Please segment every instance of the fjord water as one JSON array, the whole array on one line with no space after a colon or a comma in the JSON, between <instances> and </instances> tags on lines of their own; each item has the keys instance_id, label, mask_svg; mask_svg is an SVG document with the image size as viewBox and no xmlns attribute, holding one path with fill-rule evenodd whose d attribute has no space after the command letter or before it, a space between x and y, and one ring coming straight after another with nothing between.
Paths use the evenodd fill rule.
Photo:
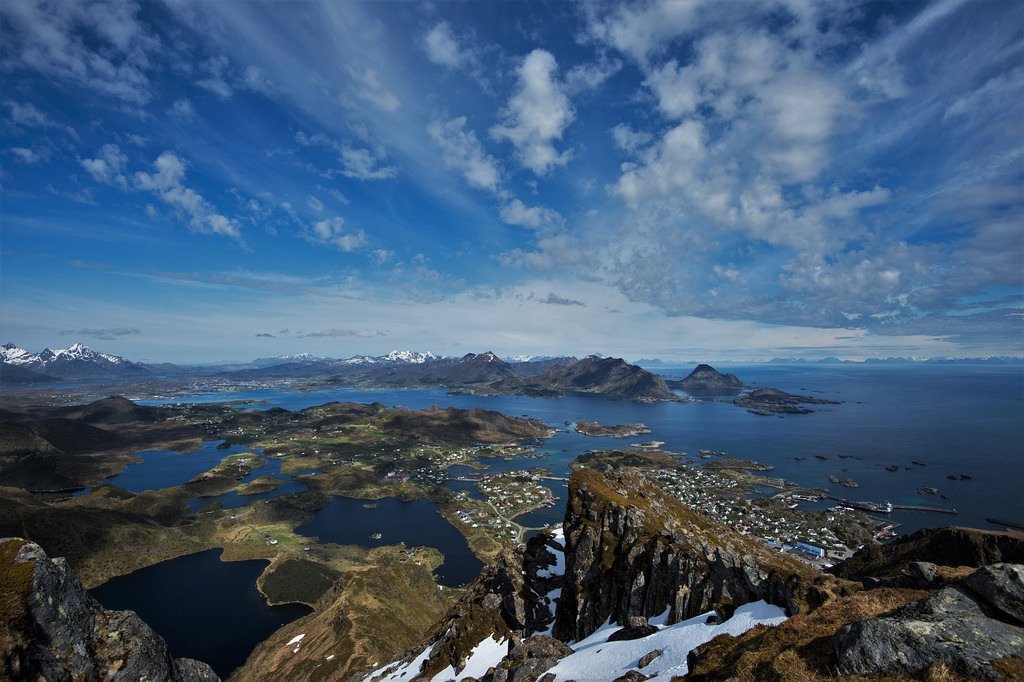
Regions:
<instances>
[{"instance_id":1,"label":"fjord water","mask_svg":"<svg viewBox=\"0 0 1024 682\"><path fill-rule=\"evenodd\" d=\"M390 497L372 502L358 499L335 497L327 506L316 512L312 521L296 529L297 534L307 537L318 537L318 542L370 546L393 545L404 543L407 547L428 546L438 549L444 556L444 562L435 572L440 584L452 587L464 585L477 576L483 564L470 550L464 536L441 515L437 505L425 500L405 502ZM378 532L381 538L369 537Z\"/></svg>"},{"instance_id":2,"label":"fjord water","mask_svg":"<svg viewBox=\"0 0 1024 682\"><path fill-rule=\"evenodd\" d=\"M220 562L220 549L215 549L163 562L111 580L90 592L105 608L117 610L132 609L165 640L172 656L194 658L208 663L222 679L226 679L234 669L242 665L255 646L285 624L310 612L308 607L301 605L268 606L256 587L256 581L268 562L260 560Z\"/></svg>"},{"instance_id":3,"label":"fjord water","mask_svg":"<svg viewBox=\"0 0 1024 682\"><path fill-rule=\"evenodd\" d=\"M564 475L572 459L590 449L614 448L649 439L666 441L666 449L694 454L701 447L777 466L771 474L808 486L829 488L838 496L853 499L956 508L958 516L898 510L891 515L908 532L918 528L954 524L994 529L987 516L1024 523L1024 413L1024 367L1012 365L807 364L724 365L718 369L736 374L750 386L772 386L788 392L841 401L840 405L812 405L813 414L768 417L751 414L721 399L694 403L640 403L573 396L547 399L516 396L449 395L440 389L366 390L335 388L300 392L273 388L192 395L158 402L267 401L255 408L282 407L295 410L332 401L375 402L412 408L443 406L488 408L512 415L538 418L564 431L543 443L545 458L530 460L488 460L489 473L536 466L548 467L554 475ZM586 437L573 433L564 421L594 420L608 425L642 421L654 431L650 435L624 439ZM691 367L659 367L656 371L672 379L687 375ZM862 485L857 490L832 485L824 477L852 478ZM947 499L917 492L921 487L936 487ZM947 480L950 475L971 475L971 480ZM884 468L892 464L900 468L893 474Z\"/></svg>"},{"instance_id":4,"label":"fjord water","mask_svg":"<svg viewBox=\"0 0 1024 682\"><path fill-rule=\"evenodd\" d=\"M215 467L225 458L231 455L249 451L246 447L235 445L223 449L217 446L224 441L204 441L200 449L189 452L182 452L170 450L149 450L136 453L143 461L128 465L122 473L104 479L104 483L114 485L136 493L181 485L202 473ZM88 489L77 494L87 494Z\"/></svg>"}]
</instances>

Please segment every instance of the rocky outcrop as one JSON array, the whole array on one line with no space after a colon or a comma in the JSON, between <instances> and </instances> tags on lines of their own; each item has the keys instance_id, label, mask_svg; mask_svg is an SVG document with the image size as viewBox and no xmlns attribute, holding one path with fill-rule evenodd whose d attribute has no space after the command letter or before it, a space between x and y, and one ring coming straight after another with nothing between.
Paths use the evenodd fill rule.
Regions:
<instances>
[{"instance_id":1,"label":"rocky outcrop","mask_svg":"<svg viewBox=\"0 0 1024 682\"><path fill-rule=\"evenodd\" d=\"M700 364L683 380L667 382L670 387L691 391L699 391L704 392L713 391L736 391L744 386L743 382L736 375L728 373L721 373L707 364Z\"/></svg>"},{"instance_id":2,"label":"rocky outcrop","mask_svg":"<svg viewBox=\"0 0 1024 682\"><path fill-rule=\"evenodd\" d=\"M37 544L17 538L0 539L0 610L5 614L0 629L0 649L4 658L0 676L10 679L83 680L128 680L211 681L219 679L208 665L191 659L171 658L164 640L132 611L109 611L101 607L87 592L62 559L50 559Z\"/></svg>"},{"instance_id":3,"label":"rocky outcrop","mask_svg":"<svg viewBox=\"0 0 1024 682\"><path fill-rule=\"evenodd\" d=\"M579 469L571 476L568 505L565 519L566 569L553 634L564 641L585 639L606 621L626 624L632 616L651 617L667 612L669 625L714 609L729 617L736 606L761 599L784 608L791 614L799 612L815 577L811 569L789 557L772 552L762 543L739 536L701 516L627 471L611 472L603 476L590 469Z\"/></svg>"},{"instance_id":4,"label":"rocky outcrop","mask_svg":"<svg viewBox=\"0 0 1024 682\"><path fill-rule=\"evenodd\" d=\"M839 671L853 675L923 674L941 662L949 671L974 679L1007 679L1006 671L992 664L1019 657L1024 648L1024 621L1020 620L1023 566L1000 564L979 569L958 587L945 587L931 595L883 616L856 622L840 628L833 638Z\"/></svg>"},{"instance_id":5,"label":"rocky outcrop","mask_svg":"<svg viewBox=\"0 0 1024 682\"><path fill-rule=\"evenodd\" d=\"M561 586L561 577L551 570L556 563L555 554L562 549L550 535L541 534L532 538L524 545L500 555L468 586L464 595L435 627L430 638L432 652L422 667L422 675L427 679L450 666L460 669L468 656L479 643L489 637L517 641L535 633L547 631L554 619L553 606L548 596ZM524 654L524 659L534 660L537 656Z\"/></svg>"},{"instance_id":6,"label":"rocky outcrop","mask_svg":"<svg viewBox=\"0 0 1024 682\"><path fill-rule=\"evenodd\" d=\"M672 401L680 399L670 389L662 378L638 366L629 364L620 358L606 358L590 356L573 364L557 366L542 374L530 377L518 377L495 382L474 392L490 394L519 394L549 396L565 394L600 395L607 398L646 401Z\"/></svg>"},{"instance_id":7,"label":"rocky outcrop","mask_svg":"<svg viewBox=\"0 0 1024 682\"><path fill-rule=\"evenodd\" d=\"M734 404L745 408L750 412L757 414L768 415L784 413L789 414L805 414L814 411L801 405L808 404L838 404L840 402L807 396L793 395L777 389L765 387L753 390L734 399Z\"/></svg>"},{"instance_id":8,"label":"rocky outcrop","mask_svg":"<svg viewBox=\"0 0 1024 682\"><path fill-rule=\"evenodd\" d=\"M835 566L830 572L839 577L854 580L900 579L900 575L909 573L910 564L916 562L928 562L940 566L976 568L996 563L1024 563L1024 533L1012 531L992 531L955 527L921 529L886 545L869 543L847 560Z\"/></svg>"},{"instance_id":9,"label":"rocky outcrop","mask_svg":"<svg viewBox=\"0 0 1024 682\"><path fill-rule=\"evenodd\" d=\"M490 682L533 682L539 678L542 673L555 665L560 659L573 653L572 649L564 643L552 637L542 635L532 637L513 646L508 655L496 668L490 678Z\"/></svg>"}]
</instances>

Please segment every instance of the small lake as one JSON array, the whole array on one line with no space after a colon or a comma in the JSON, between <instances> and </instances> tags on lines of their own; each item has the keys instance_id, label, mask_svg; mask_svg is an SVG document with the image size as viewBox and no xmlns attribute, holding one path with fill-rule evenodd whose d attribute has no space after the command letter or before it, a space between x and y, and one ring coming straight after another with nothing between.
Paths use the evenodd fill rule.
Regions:
<instances>
[{"instance_id":1,"label":"small lake","mask_svg":"<svg viewBox=\"0 0 1024 682\"><path fill-rule=\"evenodd\" d=\"M222 448L216 447L224 441L205 441L199 450L188 452L161 450L148 450L135 453L142 458L142 462L128 465L122 473L104 479L102 483L115 485L135 493L181 485L216 466L229 455L252 451L261 454L261 450L238 445ZM75 496L87 494L91 489L76 492Z\"/></svg>"},{"instance_id":2,"label":"small lake","mask_svg":"<svg viewBox=\"0 0 1024 682\"><path fill-rule=\"evenodd\" d=\"M316 512L312 521L295 529L296 534L318 538L321 543L370 546L395 545L403 541L407 547L429 546L438 549L445 557L444 563L435 571L439 583L452 587L466 584L477 576L483 566L482 562L472 554L464 537L440 513L437 505L424 499L406 503L390 497L374 501L336 497L328 505ZM370 538L377 533L382 534L379 539ZM369 510L363 505L377 505Z\"/></svg>"},{"instance_id":3,"label":"small lake","mask_svg":"<svg viewBox=\"0 0 1024 682\"><path fill-rule=\"evenodd\" d=\"M234 669L242 665L255 646L284 625L310 612L305 605L268 606L256 587L256 581L268 562L262 560L220 562L220 548L162 562L111 580L90 592L107 609L136 611L142 619L166 640L170 653L175 657L189 657L209 663L221 678L226 679Z\"/></svg>"}]
</instances>

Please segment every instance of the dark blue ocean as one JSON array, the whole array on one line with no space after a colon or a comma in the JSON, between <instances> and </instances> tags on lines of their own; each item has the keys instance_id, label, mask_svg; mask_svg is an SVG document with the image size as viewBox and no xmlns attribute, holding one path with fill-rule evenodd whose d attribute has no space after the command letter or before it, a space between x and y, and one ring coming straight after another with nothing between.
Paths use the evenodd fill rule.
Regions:
<instances>
[{"instance_id":1,"label":"dark blue ocean","mask_svg":"<svg viewBox=\"0 0 1024 682\"><path fill-rule=\"evenodd\" d=\"M956 508L957 516L897 510L890 517L903 524L902 533L922 527L955 524L994 529L985 519L991 517L1024 523L1024 403L1024 366L942 365L759 364L722 366L718 369L736 374L749 385L772 386L789 392L841 401L839 405L812 405L813 414L770 417L754 415L721 399L707 399L700 403L665 403L645 404L588 397L539 398L453 395L439 389L377 390L329 389L310 391L270 389L190 395L157 402L208 402L234 400L263 400L257 409L276 407L299 409L332 401L375 402L417 409L433 406L477 407L539 419L564 430L543 444L544 459L492 463L491 472L543 465L556 474L567 472L567 464L587 449L618 447L649 438L666 442L667 449L695 454L700 449L721 450L776 466L773 474L807 486L831 488L836 495L852 499ZM564 421L595 420L609 425L643 421L654 433L633 439L591 438L567 431ZM826 476L851 477L862 486L854 490L827 483ZM670 379L685 376L693 366L661 367L656 370ZM939 488L939 496L917 493L921 487ZM971 480L948 480L949 475L971 475ZM884 468L892 464L900 468L893 474Z\"/></svg>"}]
</instances>

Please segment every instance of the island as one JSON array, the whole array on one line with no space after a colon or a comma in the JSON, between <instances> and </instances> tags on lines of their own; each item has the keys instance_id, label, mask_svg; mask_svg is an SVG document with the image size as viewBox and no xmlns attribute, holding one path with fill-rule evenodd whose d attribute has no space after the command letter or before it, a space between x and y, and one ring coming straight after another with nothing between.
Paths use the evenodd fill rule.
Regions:
<instances>
[{"instance_id":1,"label":"island","mask_svg":"<svg viewBox=\"0 0 1024 682\"><path fill-rule=\"evenodd\" d=\"M575 424L575 431L583 435L597 437L611 437L622 438L652 433L651 429L642 423L638 423L621 425L602 425L595 421L582 421Z\"/></svg>"},{"instance_id":2,"label":"island","mask_svg":"<svg viewBox=\"0 0 1024 682\"><path fill-rule=\"evenodd\" d=\"M744 387L744 383L735 374L721 373L711 366L706 364L700 364L685 378L681 380L671 380L667 382L670 388L682 389L691 392L695 391L700 393L717 392L735 392Z\"/></svg>"},{"instance_id":3,"label":"island","mask_svg":"<svg viewBox=\"0 0 1024 682\"><path fill-rule=\"evenodd\" d=\"M734 404L741 407L754 414L766 416L782 414L807 414L814 411L802 406L806 404L827 405L841 404L837 401L805 396L793 395L774 388L765 387L755 389L739 396L734 399Z\"/></svg>"}]
</instances>

